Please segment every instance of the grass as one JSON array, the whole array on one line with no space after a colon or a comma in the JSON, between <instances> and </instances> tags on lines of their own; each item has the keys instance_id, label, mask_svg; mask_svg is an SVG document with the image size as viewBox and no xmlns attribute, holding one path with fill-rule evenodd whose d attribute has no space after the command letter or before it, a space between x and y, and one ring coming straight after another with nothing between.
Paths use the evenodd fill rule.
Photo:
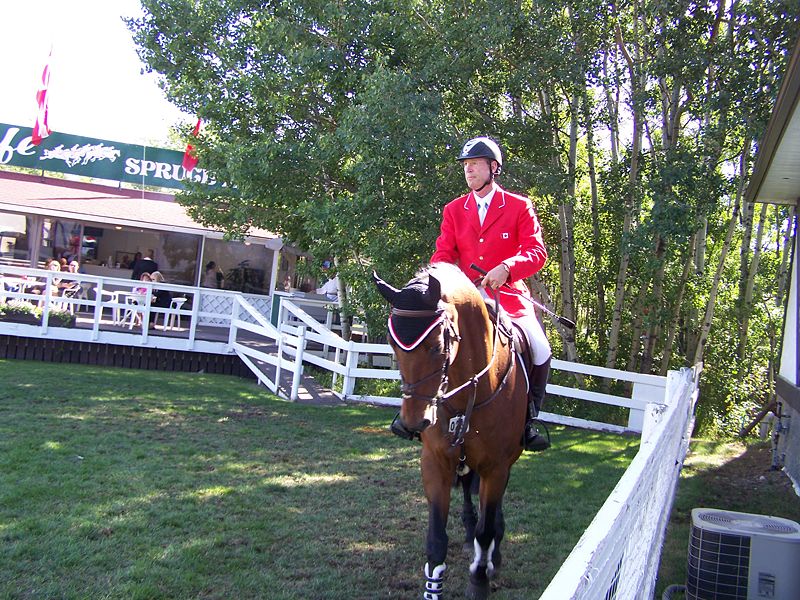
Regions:
<instances>
[{"instance_id":1,"label":"grass","mask_svg":"<svg viewBox=\"0 0 800 600\"><path fill-rule=\"evenodd\" d=\"M248 381L216 375L170 373L0 360L0 585L0 598L146 598L395 599L421 596L427 511L419 476L419 445L393 437L385 428L395 411L367 406L317 407L282 402ZM556 447L539 455L524 454L514 469L505 502L504 566L496 583L495 600L536 598L540 595L632 459L639 445L636 439L556 427L551 429ZM448 530L451 539L445 588L448 597L463 597L470 557L463 555L458 505L455 499Z\"/></svg>"}]
</instances>

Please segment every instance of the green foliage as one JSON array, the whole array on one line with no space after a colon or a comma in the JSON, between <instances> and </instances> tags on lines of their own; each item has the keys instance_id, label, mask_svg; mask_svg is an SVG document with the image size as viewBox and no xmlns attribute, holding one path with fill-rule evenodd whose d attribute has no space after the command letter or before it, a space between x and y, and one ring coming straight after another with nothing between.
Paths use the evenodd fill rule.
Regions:
<instances>
[{"instance_id":1,"label":"green foliage","mask_svg":"<svg viewBox=\"0 0 800 600\"><path fill-rule=\"evenodd\" d=\"M30 319L41 324L43 313L42 309L24 301L13 301L6 303L0 303L0 319L14 320L19 319ZM70 327L74 327L77 318L67 310L51 308L48 313L48 324L53 326Z\"/></svg>"},{"instance_id":2,"label":"green foliage","mask_svg":"<svg viewBox=\"0 0 800 600\"><path fill-rule=\"evenodd\" d=\"M687 365L704 352L706 385L700 403L701 422L727 433L748 405L745 373L767 373L777 344L757 331L783 299L774 298L765 309L744 306L739 278L751 261L744 224L736 224L731 247L724 247L730 221L737 216L755 142L766 124L790 51L800 29L798 0L688 4L651 1L614 5L593 0L471 3L468 8L448 2L329 2L314 0L254 3L237 0L143 0L145 17L129 23L146 64L161 75L166 94L179 106L202 117L207 125L198 143L201 160L227 187L211 193L195 185L179 199L195 219L239 237L252 225L271 230L314 256L310 270L332 255L349 291L344 310L363 315L375 336L384 331L386 307L370 281L372 270L400 286L431 256L443 204L464 190L455 156L460 143L475 134L491 134L503 144L506 158L502 184L533 197L552 259L538 276L557 306L568 296L580 329L574 335L552 340L557 353L586 362L657 373ZM777 288L781 260L762 261L753 288L763 294ZM770 219L764 247L782 247L781 219ZM703 320L711 307L716 312L707 341ZM618 340L612 347L610 335L618 323ZM590 182L590 152L596 179Z\"/></svg>"}]
</instances>

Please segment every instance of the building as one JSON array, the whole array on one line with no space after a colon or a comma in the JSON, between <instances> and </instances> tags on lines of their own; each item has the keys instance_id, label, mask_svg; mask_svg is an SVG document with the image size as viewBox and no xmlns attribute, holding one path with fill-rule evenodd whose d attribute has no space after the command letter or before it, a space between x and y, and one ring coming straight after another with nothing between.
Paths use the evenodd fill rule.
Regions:
<instances>
[{"instance_id":1,"label":"building","mask_svg":"<svg viewBox=\"0 0 800 600\"><path fill-rule=\"evenodd\" d=\"M130 278L133 257L151 253L168 282L187 285L203 285L206 265L213 261L224 277L220 282L222 288L250 293L269 294L289 280L296 284L295 265L301 253L285 246L280 238L264 230L252 230L243 241L225 241L221 233L193 221L170 193L143 191L144 186L180 189L186 179L217 186L210 174L201 169L186 171L181 165L183 153L53 132L38 148L30 144L30 128L0 124L0 263L37 267L50 258L77 259L86 274ZM27 173L3 170L3 166L27 168ZM133 189L125 184L137 184L141 189Z\"/></svg>"},{"instance_id":2,"label":"building","mask_svg":"<svg viewBox=\"0 0 800 600\"><path fill-rule=\"evenodd\" d=\"M782 466L794 483L796 491L800 494L800 346L798 340L798 326L800 322L800 304L798 300L798 253L800 249L797 234L797 216L800 202L800 39L793 53L765 133L760 144L755 166L745 197L746 201L780 204L794 207L794 219L793 248L791 264L790 287L784 321L780 367L776 380L777 404L776 444L774 449L776 466Z\"/></svg>"}]
</instances>

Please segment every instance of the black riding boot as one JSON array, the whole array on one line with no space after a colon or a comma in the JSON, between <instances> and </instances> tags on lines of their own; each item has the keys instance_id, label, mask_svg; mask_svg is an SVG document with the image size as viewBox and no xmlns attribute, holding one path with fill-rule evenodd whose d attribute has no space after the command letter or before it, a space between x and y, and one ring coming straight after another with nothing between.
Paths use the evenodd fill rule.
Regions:
<instances>
[{"instance_id":1,"label":"black riding boot","mask_svg":"<svg viewBox=\"0 0 800 600\"><path fill-rule=\"evenodd\" d=\"M539 433L535 421L541 409L543 404L550 367L550 357L541 365L534 365L529 373L528 416L525 426L524 441L524 449L531 452L542 451L550 447L549 433L545 436Z\"/></svg>"}]
</instances>

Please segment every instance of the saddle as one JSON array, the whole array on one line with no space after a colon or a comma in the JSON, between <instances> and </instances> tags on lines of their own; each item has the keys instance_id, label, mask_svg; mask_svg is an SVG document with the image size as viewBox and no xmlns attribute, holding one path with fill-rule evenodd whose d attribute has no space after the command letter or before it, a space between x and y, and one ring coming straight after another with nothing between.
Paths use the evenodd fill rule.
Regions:
<instances>
[{"instance_id":1,"label":"saddle","mask_svg":"<svg viewBox=\"0 0 800 600\"><path fill-rule=\"evenodd\" d=\"M502 337L506 340L512 340L513 348L526 375L526 381L530 382L530 375L534 366L533 357L527 336L522 328L511 319L506 311L502 309L498 311L496 301L491 298L484 298L486 307L492 320L497 326Z\"/></svg>"}]
</instances>

